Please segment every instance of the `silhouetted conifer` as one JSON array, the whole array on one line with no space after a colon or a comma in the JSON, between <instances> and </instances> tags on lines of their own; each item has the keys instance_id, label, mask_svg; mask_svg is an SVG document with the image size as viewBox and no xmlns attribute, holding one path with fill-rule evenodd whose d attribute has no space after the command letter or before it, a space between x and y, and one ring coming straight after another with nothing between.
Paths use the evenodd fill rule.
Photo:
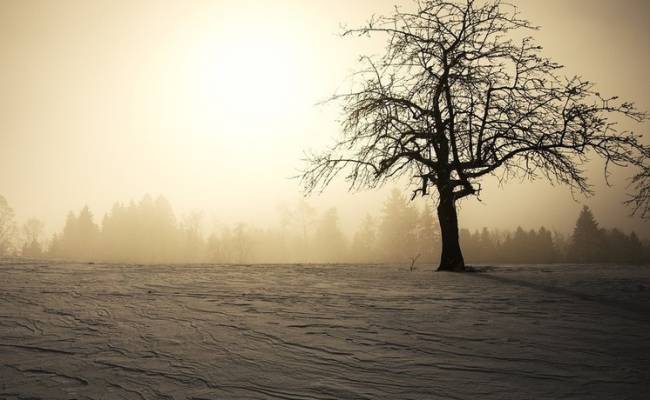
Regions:
<instances>
[{"instance_id":1,"label":"silhouetted conifer","mask_svg":"<svg viewBox=\"0 0 650 400\"><path fill-rule=\"evenodd\" d=\"M575 226L567 256L569 261L580 263L590 263L601 262L606 259L604 233L599 227L589 207L584 206L579 216Z\"/></svg>"}]
</instances>

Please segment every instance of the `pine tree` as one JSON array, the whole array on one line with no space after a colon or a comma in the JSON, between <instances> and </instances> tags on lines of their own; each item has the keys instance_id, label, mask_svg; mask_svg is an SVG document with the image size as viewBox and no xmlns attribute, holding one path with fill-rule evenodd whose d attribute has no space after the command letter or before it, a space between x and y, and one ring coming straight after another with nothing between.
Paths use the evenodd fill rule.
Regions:
<instances>
[{"instance_id":1,"label":"pine tree","mask_svg":"<svg viewBox=\"0 0 650 400\"><path fill-rule=\"evenodd\" d=\"M344 261L347 254L347 246L345 238L339 226L339 222L338 213L336 208L330 208L322 216L316 229L314 246L319 262L340 262Z\"/></svg>"},{"instance_id":2,"label":"pine tree","mask_svg":"<svg viewBox=\"0 0 650 400\"><path fill-rule=\"evenodd\" d=\"M569 261L580 263L592 263L605 261L604 247L605 243L603 231L600 229L589 207L584 206L577 220L573 233L568 251L568 257Z\"/></svg>"},{"instance_id":3,"label":"pine tree","mask_svg":"<svg viewBox=\"0 0 650 400\"><path fill-rule=\"evenodd\" d=\"M536 246L537 250L537 256L535 262L543 263L545 264L557 262L559 258L557 249L554 243L552 235L550 231L543 227L541 227L537 233L537 242Z\"/></svg>"},{"instance_id":4,"label":"pine tree","mask_svg":"<svg viewBox=\"0 0 650 400\"><path fill-rule=\"evenodd\" d=\"M361 223L358 231L355 233L352 244L351 255L357 262L368 262L377 261L378 258L376 253L377 230L375 219L369 214L367 214Z\"/></svg>"},{"instance_id":5,"label":"pine tree","mask_svg":"<svg viewBox=\"0 0 650 400\"><path fill-rule=\"evenodd\" d=\"M417 222L417 238L418 248L417 252L421 255L421 261L429 263L433 263L438 261L440 257L440 231L436 215L433 208L429 202L426 202L419 215Z\"/></svg>"},{"instance_id":6,"label":"pine tree","mask_svg":"<svg viewBox=\"0 0 650 400\"><path fill-rule=\"evenodd\" d=\"M381 221L379 243L383 253L383 258L387 261L399 261L403 262L417 255L417 226L418 218L417 211L414 207L399 190L393 189L390 194L384 205Z\"/></svg>"}]
</instances>

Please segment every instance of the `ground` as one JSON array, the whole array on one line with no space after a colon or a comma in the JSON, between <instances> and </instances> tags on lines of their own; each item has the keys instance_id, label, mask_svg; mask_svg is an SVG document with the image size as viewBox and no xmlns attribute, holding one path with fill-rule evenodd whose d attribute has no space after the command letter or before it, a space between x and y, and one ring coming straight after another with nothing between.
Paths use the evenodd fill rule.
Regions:
<instances>
[{"instance_id":1,"label":"ground","mask_svg":"<svg viewBox=\"0 0 650 400\"><path fill-rule=\"evenodd\" d=\"M650 390L650 266L499 266L476 273L434 273L430 265L409 273L408 266L329 265L229 266L192 265L150 266L50 263L22 263L12 261L0 263L0 399L525 399L645 399Z\"/></svg>"}]
</instances>

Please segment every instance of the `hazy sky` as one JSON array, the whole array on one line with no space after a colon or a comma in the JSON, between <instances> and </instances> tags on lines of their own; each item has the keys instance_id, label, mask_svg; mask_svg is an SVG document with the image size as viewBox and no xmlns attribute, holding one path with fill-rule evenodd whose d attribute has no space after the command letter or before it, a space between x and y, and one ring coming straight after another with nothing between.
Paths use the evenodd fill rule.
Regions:
<instances>
[{"instance_id":1,"label":"hazy sky","mask_svg":"<svg viewBox=\"0 0 650 400\"><path fill-rule=\"evenodd\" d=\"M2 0L0 4L0 190L22 219L33 216L45 220L50 232L59 229L67 212L87 204L100 216L116 201L136 200L146 193L166 195L181 214L198 208L227 222L242 220L263 225L275 223L278 204L294 202L300 197L297 182L288 178L297 174L303 150L323 148L339 132L336 108L315 105L335 92L357 65L358 54L381 51L378 41L339 38L340 24L359 24L372 14L389 12L394 3L409 5L409 1L386 0L132 1L50 1ZM641 109L650 110L650 85L647 72L650 53L650 2L643 0L514 0L529 19L543 28L535 34L548 56L567 66L567 73L578 73L599 84L600 91L634 101ZM573 225L584 197L574 202L569 191L541 181L533 184L513 182L503 188L486 185L481 203L473 200L462 203L461 224L474 229L485 225L502 228L545 226L567 232ZM598 164L593 173L598 195L587 200L603 225L633 228L650 238L650 224L629 218L620 203L625 197L623 179L631 171L618 171L615 188L604 188ZM348 195L342 182L311 201L318 207L337 206L347 226L363 212L378 212L387 190Z\"/></svg>"}]
</instances>

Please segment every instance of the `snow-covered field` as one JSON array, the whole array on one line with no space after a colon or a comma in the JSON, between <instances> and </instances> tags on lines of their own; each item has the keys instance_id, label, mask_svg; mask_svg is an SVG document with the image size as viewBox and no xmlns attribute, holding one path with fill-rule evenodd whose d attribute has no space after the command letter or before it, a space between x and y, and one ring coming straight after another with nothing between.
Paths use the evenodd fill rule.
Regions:
<instances>
[{"instance_id":1,"label":"snow-covered field","mask_svg":"<svg viewBox=\"0 0 650 400\"><path fill-rule=\"evenodd\" d=\"M140 266L5 262L0 265L0 399L515 399L647 399L650 394L650 267L566 266L500 267L472 274L433 273L430 266L410 273L404 266Z\"/></svg>"}]
</instances>

